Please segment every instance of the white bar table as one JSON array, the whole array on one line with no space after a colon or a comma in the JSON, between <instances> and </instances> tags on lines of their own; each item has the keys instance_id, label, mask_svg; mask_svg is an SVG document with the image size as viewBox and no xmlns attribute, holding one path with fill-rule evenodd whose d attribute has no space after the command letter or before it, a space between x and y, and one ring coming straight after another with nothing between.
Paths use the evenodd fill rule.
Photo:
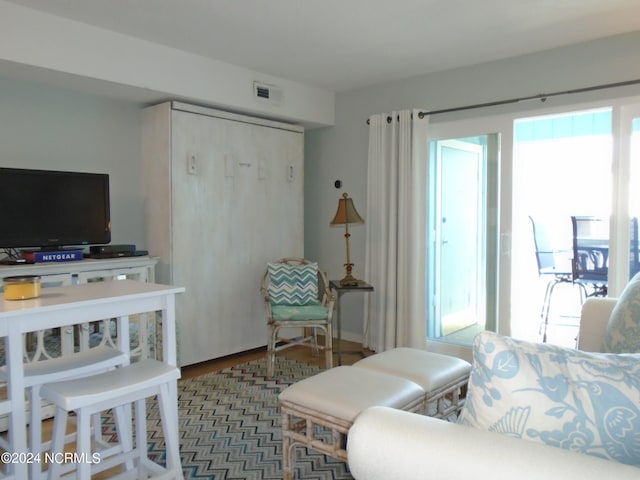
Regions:
<instances>
[{"instance_id":1,"label":"white bar table","mask_svg":"<svg viewBox=\"0 0 640 480\"><path fill-rule=\"evenodd\" d=\"M5 360L8 376L6 401L0 401L0 413L6 412L10 414L9 427L10 441L16 453L27 453L23 356L22 347L22 333L54 328L111 318L117 318L118 338L118 348L129 353L129 316L151 312L160 312L162 316L162 361L173 366L177 366L175 312L175 294L185 292L184 288L127 280L110 282L94 282L81 285L57 287L42 289L42 295L36 299L12 301L0 299L0 335L5 341ZM13 473L10 478L22 479L27 477L27 463L13 463ZM176 411L175 420L177 432L177 384L172 387Z\"/></svg>"}]
</instances>

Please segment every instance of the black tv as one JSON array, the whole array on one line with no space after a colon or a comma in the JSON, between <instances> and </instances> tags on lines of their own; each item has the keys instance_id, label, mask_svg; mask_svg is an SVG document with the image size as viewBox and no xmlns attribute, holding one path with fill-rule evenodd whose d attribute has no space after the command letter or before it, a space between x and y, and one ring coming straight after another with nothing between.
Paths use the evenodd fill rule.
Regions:
<instances>
[{"instance_id":1,"label":"black tv","mask_svg":"<svg viewBox=\"0 0 640 480\"><path fill-rule=\"evenodd\" d=\"M8 168L0 168L0 248L39 248L43 250L56 250L68 246L75 246L110 243L111 238L109 182L108 174Z\"/></svg>"}]
</instances>

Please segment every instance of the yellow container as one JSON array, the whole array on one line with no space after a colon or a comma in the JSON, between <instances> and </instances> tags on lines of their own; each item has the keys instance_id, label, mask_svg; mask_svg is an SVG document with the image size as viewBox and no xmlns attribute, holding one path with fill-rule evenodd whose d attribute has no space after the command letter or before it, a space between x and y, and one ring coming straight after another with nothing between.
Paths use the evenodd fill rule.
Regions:
<instances>
[{"instance_id":1,"label":"yellow container","mask_svg":"<svg viewBox=\"0 0 640 480\"><path fill-rule=\"evenodd\" d=\"M3 279L4 291L4 296L6 300L21 300L40 297L41 292L41 280L40 276L34 275L21 276L7 277Z\"/></svg>"}]
</instances>

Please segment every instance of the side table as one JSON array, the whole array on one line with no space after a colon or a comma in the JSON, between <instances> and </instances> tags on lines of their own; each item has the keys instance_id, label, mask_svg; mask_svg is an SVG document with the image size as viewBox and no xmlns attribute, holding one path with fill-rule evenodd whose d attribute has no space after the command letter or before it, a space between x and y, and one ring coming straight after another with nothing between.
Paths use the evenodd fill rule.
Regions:
<instances>
[{"instance_id":1,"label":"side table","mask_svg":"<svg viewBox=\"0 0 640 480\"><path fill-rule=\"evenodd\" d=\"M341 342L342 336L341 313L341 298L343 294L350 292L371 292L374 290L373 286L361 280L358 285L344 286L340 284L340 280L330 280L330 287L337 292L336 303L336 308L338 344L337 349L338 361L338 365L342 365L342 347ZM363 334L363 339L368 327L368 319ZM362 351L356 353L362 354Z\"/></svg>"}]
</instances>

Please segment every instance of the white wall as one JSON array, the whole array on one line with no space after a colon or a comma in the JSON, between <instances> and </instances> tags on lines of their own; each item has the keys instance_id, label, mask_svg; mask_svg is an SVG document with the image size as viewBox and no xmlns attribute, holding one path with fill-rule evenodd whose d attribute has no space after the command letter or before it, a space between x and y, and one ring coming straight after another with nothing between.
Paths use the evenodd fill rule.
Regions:
<instances>
[{"instance_id":1,"label":"white wall","mask_svg":"<svg viewBox=\"0 0 640 480\"><path fill-rule=\"evenodd\" d=\"M37 11L0 0L0 74L8 73L76 85L82 88L131 94L152 103L179 99L184 101L312 126L332 125L334 116L334 94L328 91L204 57ZM253 81L259 81L282 88L284 99L280 105L271 105L253 96Z\"/></svg>"},{"instance_id":2,"label":"white wall","mask_svg":"<svg viewBox=\"0 0 640 480\"><path fill-rule=\"evenodd\" d=\"M0 78L0 167L34 168L104 173L110 174L111 215L112 223L112 243L136 244L142 250L145 243L142 226L141 171L141 111L137 105L35 84Z\"/></svg>"},{"instance_id":3,"label":"white wall","mask_svg":"<svg viewBox=\"0 0 640 480\"><path fill-rule=\"evenodd\" d=\"M353 197L356 207L362 215L366 215L366 184L368 140L367 117L372 114L407 108L441 109L574 89L629 80L640 79L640 32L524 56L341 93L336 96L336 126L307 132L305 144L306 179L305 188L305 255L318 261L331 278L342 278L345 251L344 240L339 230L328 228L341 194L345 190ZM343 296L343 328L348 338L360 340L363 300L354 294ZM615 96L636 95L640 92L640 85L577 95L548 98L545 105L559 105ZM541 104L536 101L509 106L433 116L431 122L511 111L540 108ZM365 247L363 226L351 229L351 253L355 276L362 278ZM335 179L342 179L344 187L340 192L332 186Z\"/></svg>"},{"instance_id":4,"label":"white wall","mask_svg":"<svg viewBox=\"0 0 640 480\"><path fill-rule=\"evenodd\" d=\"M177 98L205 105L222 106L241 112L294 121L310 126L335 125L305 132L305 255L319 261L333 279L342 277L345 251L342 229L328 227L342 191L349 192L361 214L366 212L367 117L371 114L403 108L446 108L640 78L640 32L535 54L337 94L334 120L334 94L281 79L262 78L292 89L285 89L286 103L283 110L254 103L247 84L260 73L224 64L26 9L0 0L0 165L103 171L112 175L113 242L145 245L139 226L142 222L141 198L137 193L143 173L140 169L140 98L155 101ZM343 297L345 331L358 340L362 322L361 296L354 294ZM353 227L351 241L355 276L363 276L365 227ZM571 97L556 97L547 101L558 104L617 94L640 94L638 86ZM534 102L500 110L538 108ZM458 118L481 115L485 110L455 114ZM332 186L336 178L344 181L340 192ZM434 123L453 116L442 115L431 118Z\"/></svg>"}]
</instances>

